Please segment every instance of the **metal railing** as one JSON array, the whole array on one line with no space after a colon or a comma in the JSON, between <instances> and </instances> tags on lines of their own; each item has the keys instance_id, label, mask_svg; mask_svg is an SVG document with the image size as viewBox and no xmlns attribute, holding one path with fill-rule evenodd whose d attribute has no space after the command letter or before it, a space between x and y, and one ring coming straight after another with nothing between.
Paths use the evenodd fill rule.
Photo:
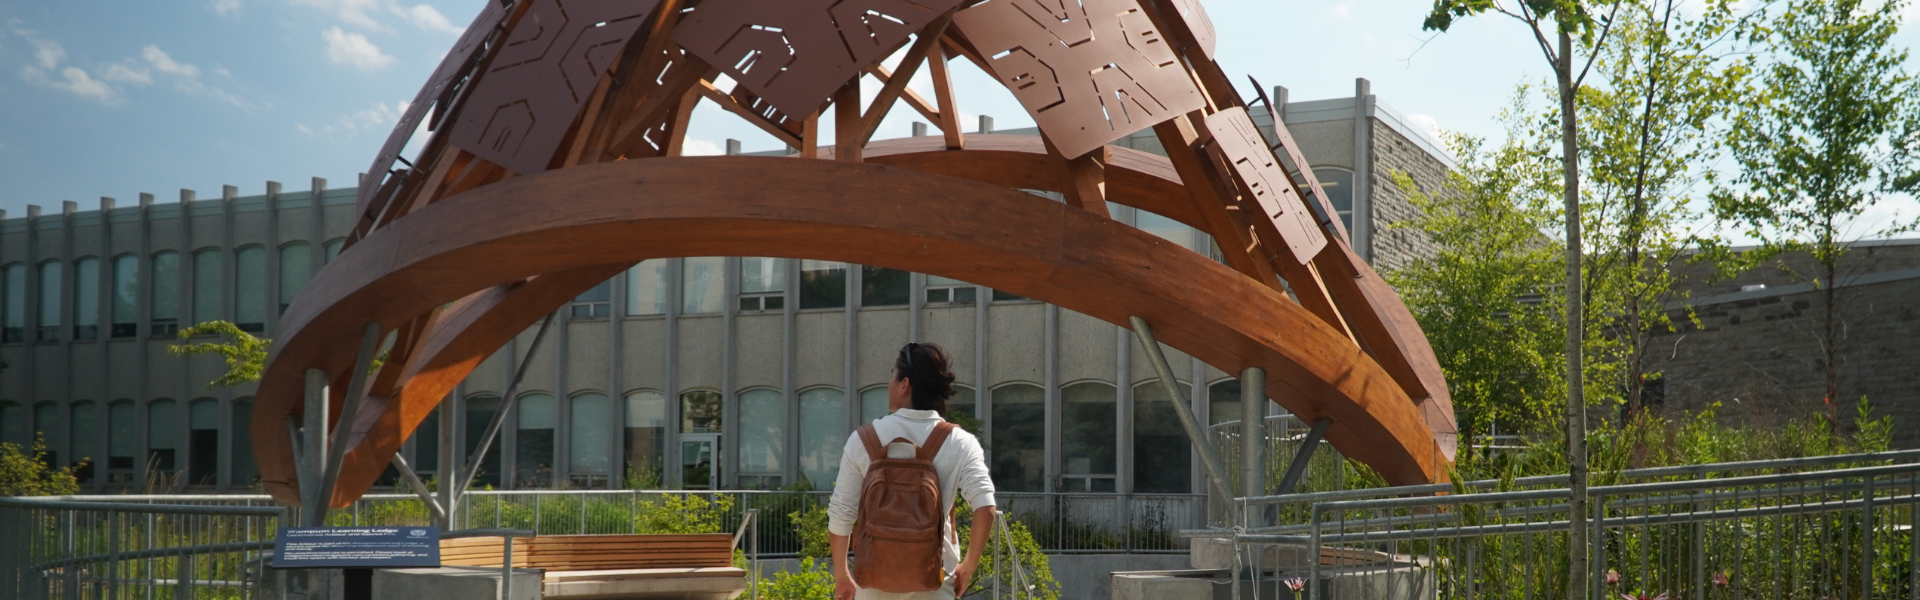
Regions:
<instances>
[{"instance_id":1,"label":"metal railing","mask_svg":"<svg viewBox=\"0 0 1920 600\"><path fill-rule=\"evenodd\" d=\"M244 599L262 597L259 588L262 564L258 559L271 550L277 526L291 521L287 510L278 507L200 506L12 498L0 496L0 596L30 600L58 598L141 599L229 598Z\"/></svg>"},{"instance_id":2,"label":"metal railing","mask_svg":"<svg viewBox=\"0 0 1920 600\"><path fill-rule=\"evenodd\" d=\"M1591 582L1590 599L1632 597L1716 600L1720 598L1919 598L1920 549L1910 536L1920 523L1920 463L1885 464L1890 459L1911 460L1916 452L1713 465L1622 473L1622 480L1673 478L1590 487L1591 562L1578 570L1579 581ZM1565 598L1575 572L1567 565L1568 491L1562 488L1513 490L1433 496L1312 500L1306 522L1223 534L1246 550L1232 569L1255 580L1253 596L1330 598ZM1876 462L1881 464L1812 471L1803 468ZM1709 475L1770 470L1776 473L1705 478Z\"/></svg>"}]
</instances>

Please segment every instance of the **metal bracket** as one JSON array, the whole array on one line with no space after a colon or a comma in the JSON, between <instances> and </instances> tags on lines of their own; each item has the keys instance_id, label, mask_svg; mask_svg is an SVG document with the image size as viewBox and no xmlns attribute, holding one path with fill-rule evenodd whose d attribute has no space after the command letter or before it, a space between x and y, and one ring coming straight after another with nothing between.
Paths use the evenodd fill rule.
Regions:
<instances>
[{"instance_id":1,"label":"metal bracket","mask_svg":"<svg viewBox=\"0 0 1920 600\"><path fill-rule=\"evenodd\" d=\"M1291 494L1292 490L1304 476L1312 458L1326 430L1331 423L1331 419L1323 417L1314 421L1311 428L1306 435L1301 448L1295 455L1275 494L1277 495Z\"/></svg>"}]
</instances>

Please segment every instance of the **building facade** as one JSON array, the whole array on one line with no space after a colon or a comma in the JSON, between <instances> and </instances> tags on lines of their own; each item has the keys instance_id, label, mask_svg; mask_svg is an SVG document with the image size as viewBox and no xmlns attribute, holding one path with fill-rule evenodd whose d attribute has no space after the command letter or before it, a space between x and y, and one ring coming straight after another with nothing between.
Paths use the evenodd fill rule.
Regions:
<instances>
[{"instance_id":1,"label":"building facade","mask_svg":"<svg viewBox=\"0 0 1920 600\"><path fill-rule=\"evenodd\" d=\"M439 410L454 412L451 431L430 417L401 451L424 476L459 467L460 457L439 456L441 435L471 453L494 413L511 404L500 439L486 457L478 484L507 488L644 486L695 489L831 485L843 442L855 425L884 413L886 382L896 350L908 340L938 342L953 355L959 393L948 406L980 422L997 485L1010 492L1185 493L1199 490L1195 461L1167 398L1128 330L1070 311L951 279L844 263L760 257L688 257L642 262L562 307L539 345L531 328L478 367ZM191 324L224 319L267 339L278 331L278 318L311 276L335 257L352 222L355 191L316 180L304 191L269 183L264 194L243 197L230 185L214 200L182 190L179 203L159 203L144 193L132 207L103 198L93 211L66 201L56 214L30 207L25 216L0 219L0 433L0 441L25 443L40 435L54 464L83 463L82 488L96 492L156 488L246 493L258 479L247 431L253 386L211 387L227 368L219 356L172 356L177 331ZM1452 159L1367 91L1362 79L1356 97L1284 104L1283 114L1365 257L1384 266L1398 265L1428 248L1423 239L1385 227L1413 211L1391 176L1404 171L1423 187L1439 186ZM1237 419L1240 387L1231 375L1172 351L1173 371L1204 421ZM1206 235L1159 215L1117 206L1114 218L1206 255L1216 254ZM1125 138L1118 145L1158 152L1151 133ZM511 403L501 401L523 360L528 370ZM1255 121L1270 128L1270 115L1256 110Z\"/></svg>"}]
</instances>

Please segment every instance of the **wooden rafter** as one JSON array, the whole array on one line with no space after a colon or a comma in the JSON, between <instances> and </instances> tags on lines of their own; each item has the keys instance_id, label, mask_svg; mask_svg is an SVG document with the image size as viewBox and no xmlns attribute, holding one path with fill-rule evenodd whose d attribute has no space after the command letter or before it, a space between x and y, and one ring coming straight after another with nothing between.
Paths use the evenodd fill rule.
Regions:
<instances>
[{"instance_id":1,"label":"wooden rafter","mask_svg":"<svg viewBox=\"0 0 1920 600\"><path fill-rule=\"evenodd\" d=\"M904 102L923 116L933 122L938 123L941 118L940 110L909 87L905 87L901 93L899 100ZM866 72L883 85L891 84L893 80L893 72L882 64L877 64L868 68Z\"/></svg>"},{"instance_id":2,"label":"wooden rafter","mask_svg":"<svg viewBox=\"0 0 1920 600\"><path fill-rule=\"evenodd\" d=\"M958 115L957 100L953 91L948 63L950 56L947 50L947 44L944 40L929 54L928 63L938 105L937 116L934 121L941 128L948 149L964 149L964 137ZM917 96L908 88L906 97L911 105ZM925 115L929 112L918 105L913 105Z\"/></svg>"},{"instance_id":3,"label":"wooden rafter","mask_svg":"<svg viewBox=\"0 0 1920 600\"><path fill-rule=\"evenodd\" d=\"M703 80L695 83L694 91L724 109L736 115L789 145L797 147L802 143L799 135L774 122L757 112L743 105L732 95L720 90L709 81Z\"/></svg>"},{"instance_id":4,"label":"wooden rafter","mask_svg":"<svg viewBox=\"0 0 1920 600\"><path fill-rule=\"evenodd\" d=\"M907 89L911 79L936 46L950 24L957 8L944 14L921 32L902 58L899 72L892 73L861 120L861 144L870 139L894 104Z\"/></svg>"}]
</instances>

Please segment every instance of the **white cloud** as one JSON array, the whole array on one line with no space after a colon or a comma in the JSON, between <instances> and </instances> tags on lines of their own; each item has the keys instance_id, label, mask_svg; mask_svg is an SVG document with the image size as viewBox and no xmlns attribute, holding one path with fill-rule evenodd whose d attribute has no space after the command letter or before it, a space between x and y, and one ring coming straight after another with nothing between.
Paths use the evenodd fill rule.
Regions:
<instances>
[{"instance_id":1,"label":"white cloud","mask_svg":"<svg viewBox=\"0 0 1920 600\"><path fill-rule=\"evenodd\" d=\"M199 76L199 70L196 66L179 63L173 60L170 56L155 45L148 45L143 48L142 57L155 68L162 72L189 78L193 78Z\"/></svg>"},{"instance_id":2,"label":"white cloud","mask_svg":"<svg viewBox=\"0 0 1920 600\"><path fill-rule=\"evenodd\" d=\"M22 77L28 82L53 88L96 100L109 105L120 103L121 97L115 89L104 82L93 78L84 69L69 66L59 71L60 77L56 79L48 77L47 73L32 66L27 66L22 73Z\"/></svg>"},{"instance_id":3,"label":"white cloud","mask_svg":"<svg viewBox=\"0 0 1920 600\"><path fill-rule=\"evenodd\" d=\"M724 152L719 146L712 142L698 139L689 138L683 141L682 156L711 156L724 154Z\"/></svg>"},{"instance_id":4,"label":"white cloud","mask_svg":"<svg viewBox=\"0 0 1920 600\"><path fill-rule=\"evenodd\" d=\"M144 85L152 83L151 73L143 69L138 69L122 64L113 64L108 66L101 76L103 80L113 82L132 83Z\"/></svg>"},{"instance_id":5,"label":"white cloud","mask_svg":"<svg viewBox=\"0 0 1920 600\"><path fill-rule=\"evenodd\" d=\"M209 7L218 15L225 16L238 11L241 7L241 0L212 0Z\"/></svg>"},{"instance_id":6,"label":"white cloud","mask_svg":"<svg viewBox=\"0 0 1920 600\"><path fill-rule=\"evenodd\" d=\"M385 131L398 122L400 116L404 114L410 103L405 101L390 103L378 102L368 108L340 116L335 122L315 128L302 123L296 123L296 129L309 136L330 139L343 135L349 139L364 131Z\"/></svg>"},{"instance_id":7,"label":"white cloud","mask_svg":"<svg viewBox=\"0 0 1920 600\"><path fill-rule=\"evenodd\" d=\"M333 63L353 66L364 71L376 70L393 64L396 60L393 56L385 54L363 34L346 32L337 26L321 32L327 43L327 55Z\"/></svg>"},{"instance_id":8,"label":"white cloud","mask_svg":"<svg viewBox=\"0 0 1920 600\"><path fill-rule=\"evenodd\" d=\"M355 27L375 31L389 31L387 27L374 18L370 13L379 12L382 0L293 0L293 4L315 8L330 13L347 24Z\"/></svg>"},{"instance_id":9,"label":"white cloud","mask_svg":"<svg viewBox=\"0 0 1920 600\"><path fill-rule=\"evenodd\" d=\"M407 6L393 0L292 0L294 5L310 7L329 13L346 25L367 31L382 32L394 31L386 22L396 20L406 22L422 30L450 34L457 34L463 31L432 6L425 4Z\"/></svg>"},{"instance_id":10,"label":"white cloud","mask_svg":"<svg viewBox=\"0 0 1920 600\"><path fill-rule=\"evenodd\" d=\"M403 9L402 13L408 21L420 28L426 30L454 34L461 34L464 30L454 25L442 14L433 7L426 4L420 4L408 9Z\"/></svg>"},{"instance_id":11,"label":"white cloud","mask_svg":"<svg viewBox=\"0 0 1920 600\"><path fill-rule=\"evenodd\" d=\"M1329 10L1328 15L1334 18L1344 20L1348 20L1352 19L1351 11L1353 7L1352 2L1336 2Z\"/></svg>"},{"instance_id":12,"label":"white cloud","mask_svg":"<svg viewBox=\"0 0 1920 600\"><path fill-rule=\"evenodd\" d=\"M64 60L66 54L62 46L56 42L29 37L29 41L36 47L35 57L40 69L50 70L56 68L60 62ZM28 36L30 32L15 30L24 37Z\"/></svg>"},{"instance_id":13,"label":"white cloud","mask_svg":"<svg viewBox=\"0 0 1920 600\"><path fill-rule=\"evenodd\" d=\"M1406 121L1418 132L1428 137L1430 141L1437 143L1441 141L1440 130L1435 119L1429 115L1421 114L1406 114Z\"/></svg>"}]
</instances>

